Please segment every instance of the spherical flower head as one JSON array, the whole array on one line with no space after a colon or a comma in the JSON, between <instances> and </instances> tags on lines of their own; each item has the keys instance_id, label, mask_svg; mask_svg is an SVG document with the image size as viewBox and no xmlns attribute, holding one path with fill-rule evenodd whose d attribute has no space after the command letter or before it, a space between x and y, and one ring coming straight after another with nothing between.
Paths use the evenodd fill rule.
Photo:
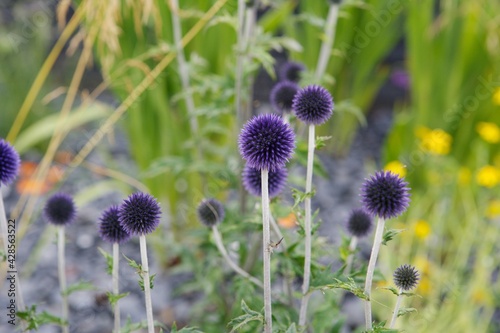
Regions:
<instances>
[{"instance_id":1,"label":"spherical flower head","mask_svg":"<svg viewBox=\"0 0 500 333\"><path fill-rule=\"evenodd\" d=\"M246 190L251 194L255 196L261 196L262 194L261 171L246 165L242 173L243 184ZM283 189L286 184L287 176L287 169L283 167L269 172L268 177L268 189L270 198L277 196Z\"/></svg>"},{"instance_id":2,"label":"spherical flower head","mask_svg":"<svg viewBox=\"0 0 500 333\"><path fill-rule=\"evenodd\" d=\"M247 162L249 166L260 170L265 169L272 171L282 168L292 155L295 147L295 134L291 128L280 116L273 114L262 114L254 117L247 122L240 133L239 140L239 149L242 156Z\"/></svg>"},{"instance_id":3,"label":"spherical flower head","mask_svg":"<svg viewBox=\"0 0 500 333\"><path fill-rule=\"evenodd\" d=\"M270 101L275 111L279 112L280 114L285 113L291 112L292 107L293 99L295 95L300 88L297 84L291 81L281 81L276 84L271 91L270 96Z\"/></svg>"},{"instance_id":4,"label":"spherical flower head","mask_svg":"<svg viewBox=\"0 0 500 333\"><path fill-rule=\"evenodd\" d=\"M334 106L333 99L329 92L323 87L316 85L311 85L303 88L298 91L294 98L292 107L298 119L307 124L319 125L327 121L332 115Z\"/></svg>"},{"instance_id":5,"label":"spherical flower head","mask_svg":"<svg viewBox=\"0 0 500 333\"><path fill-rule=\"evenodd\" d=\"M105 210L102 214L100 218L99 229L99 233L102 239L108 242L113 243L123 243L130 239L131 235L120 225L119 220L119 206L112 206Z\"/></svg>"},{"instance_id":6,"label":"spherical flower head","mask_svg":"<svg viewBox=\"0 0 500 333\"><path fill-rule=\"evenodd\" d=\"M363 209L354 209L351 213L348 219L347 226L348 232L354 236L361 238L368 235L371 230L372 226L372 216Z\"/></svg>"},{"instance_id":7,"label":"spherical flower head","mask_svg":"<svg viewBox=\"0 0 500 333\"><path fill-rule=\"evenodd\" d=\"M225 211L222 203L215 199L212 198L208 199L204 199L199 205L197 209L197 214L199 219L202 224L208 227L212 227L222 222L225 215Z\"/></svg>"},{"instance_id":8,"label":"spherical flower head","mask_svg":"<svg viewBox=\"0 0 500 333\"><path fill-rule=\"evenodd\" d=\"M51 223L58 226L62 226L70 224L75 219L76 215L76 208L72 197L65 193L60 192L53 195L48 199L45 205L44 210L44 214L47 220Z\"/></svg>"},{"instance_id":9,"label":"spherical flower head","mask_svg":"<svg viewBox=\"0 0 500 333\"><path fill-rule=\"evenodd\" d=\"M280 68L278 75L279 80L282 81L288 81L297 82L299 81L301 77L301 73L305 70L305 66L301 63L290 61L289 62L285 62Z\"/></svg>"},{"instance_id":10,"label":"spherical flower head","mask_svg":"<svg viewBox=\"0 0 500 333\"><path fill-rule=\"evenodd\" d=\"M396 269L393 275L395 285L404 291L408 291L412 289L417 285L419 278L419 274L415 267L405 264Z\"/></svg>"},{"instance_id":11,"label":"spherical flower head","mask_svg":"<svg viewBox=\"0 0 500 333\"><path fill-rule=\"evenodd\" d=\"M410 201L408 183L404 181L404 179L389 171L387 172L378 172L365 181L361 190L362 202L366 210L373 215L377 215L382 218L387 219L401 215L408 207Z\"/></svg>"},{"instance_id":12,"label":"spherical flower head","mask_svg":"<svg viewBox=\"0 0 500 333\"><path fill-rule=\"evenodd\" d=\"M154 197L149 194L141 192L137 192L128 197L119 208L118 216L120 224L126 232L132 235L144 235L153 232L160 223L161 209L159 204Z\"/></svg>"},{"instance_id":13,"label":"spherical flower head","mask_svg":"<svg viewBox=\"0 0 500 333\"><path fill-rule=\"evenodd\" d=\"M18 152L6 141L0 138L0 185L9 185L17 176L19 172L20 162L20 158Z\"/></svg>"}]
</instances>

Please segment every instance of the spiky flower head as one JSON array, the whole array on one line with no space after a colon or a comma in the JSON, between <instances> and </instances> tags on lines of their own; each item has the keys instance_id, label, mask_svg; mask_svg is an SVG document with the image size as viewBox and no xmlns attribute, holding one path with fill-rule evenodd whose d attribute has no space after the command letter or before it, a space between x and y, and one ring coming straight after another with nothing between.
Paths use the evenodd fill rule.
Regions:
<instances>
[{"instance_id":1,"label":"spiky flower head","mask_svg":"<svg viewBox=\"0 0 500 333\"><path fill-rule=\"evenodd\" d=\"M17 176L19 172L20 162L20 158L18 152L6 141L0 138L0 185L9 185Z\"/></svg>"},{"instance_id":2,"label":"spiky flower head","mask_svg":"<svg viewBox=\"0 0 500 333\"><path fill-rule=\"evenodd\" d=\"M385 219L393 218L402 214L406 210L409 205L410 199L408 184L404 179L389 171L385 172L377 172L364 182L361 189L362 202L366 210L373 215L377 215Z\"/></svg>"},{"instance_id":3,"label":"spiky flower head","mask_svg":"<svg viewBox=\"0 0 500 333\"><path fill-rule=\"evenodd\" d=\"M298 82L301 78L301 73L305 70L305 66L301 63L290 61L286 61L280 68L278 73L278 77L280 81L285 81L285 80L294 82Z\"/></svg>"},{"instance_id":4,"label":"spiky flower head","mask_svg":"<svg viewBox=\"0 0 500 333\"><path fill-rule=\"evenodd\" d=\"M132 235L144 235L153 232L160 223L161 209L159 204L154 197L149 194L141 192L137 192L129 196L122 204L119 209L118 216L120 224L126 232Z\"/></svg>"},{"instance_id":5,"label":"spiky flower head","mask_svg":"<svg viewBox=\"0 0 500 333\"><path fill-rule=\"evenodd\" d=\"M261 196L262 194L261 171L257 169L253 168L246 164L242 173L242 178L243 184L246 190L251 194L255 196ZM287 176L287 169L285 167L269 172L268 177L268 183L269 197L271 198L277 196L283 189L286 184Z\"/></svg>"},{"instance_id":6,"label":"spiky flower head","mask_svg":"<svg viewBox=\"0 0 500 333\"><path fill-rule=\"evenodd\" d=\"M225 211L223 206L221 202L212 198L202 200L197 209L197 214L199 219L202 224L208 227L212 227L222 222L225 216Z\"/></svg>"},{"instance_id":7,"label":"spiky flower head","mask_svg":"<svg viewBox=\"0 0 500 333\"><path fill-rule=\"evenodd\" d=\"M265 169L272 171L282 168L292 155L295 147L295 134L291 128L280 116L273 114L264 114L253 117L245 124L239 136L239 149L242 156L247 162L249 166L260 170Z\"/></svg>"},{"instance_id":8,"label":"spiky flower head","mask_svg":"<svg viewBox=\"0 0 500 333\"><path fill-rule=\"evenodd\" d=\"M280 114L287 113L291 112L292 108L293 99L295 95L300 88L295 82L289 81L281 81L276 84L271 91L270 96L270 101L275 111L279 112Z\"/></svg>"},{"instance_id":9,"label":"spiky flower head","mask_svg":"<svg viewBox=\"0 0 500 333\"><path fill-rule=\"evenodd\" d=\"M319 125L327 121L332 115L334 106L333 99L329 92L324 88L318 85L311 85L303 88L298 91L294 98L292 107L298 119L307 124Z\"/></svg>"},{"instance_id":10,"label":"spiky flower head","mask_svg":"<svg viewBox=\"0 0 500 333\"><path fill-rule=\"evenodd\" d=\"M363 237L368 235L371 230L372 226L372 216L363 209L354 209L351 213L348 219L347 226L348 231L354 236L359 237Z\"/></svg>"},{"instance_id":11,"label":"spiky flower head","mask_svg":"<svg viewBox=\"0 0 500 333\"><path fill-rule=\"evenodd\" d=\"M396 269L393 275L395 285L402 290L407 291L413 289L417 284L419 280L419 274L415 267L406 264L401 266Z\"/></svg>"},{"instance_id":12,"label":"spiky flower head","mask_svg":"<svg viewBox=\"0 0 500 333\"><path fill-rule=\"evenodd\" d=\"M103 212L100 218L99 229L99 233L102 239L108 242L113 243L123 243L130 239L131 235L120 225L118 216L119 208L118 206L114 205L107 209Z\"/></svg>"},{"instance_id":13,"label":"spiky flower head","mask_svg":"<svg viewBox=\"0 0 500 333\"><path fill-rule=\"evenodd\" d=\"M47 201L44 208L44 214L47 220L51 223L58 226L62 226L70 224L75 219L76 215L76 208L72 197L65 193L60 192L51 196Z\"/></svg>"}]
</instances>

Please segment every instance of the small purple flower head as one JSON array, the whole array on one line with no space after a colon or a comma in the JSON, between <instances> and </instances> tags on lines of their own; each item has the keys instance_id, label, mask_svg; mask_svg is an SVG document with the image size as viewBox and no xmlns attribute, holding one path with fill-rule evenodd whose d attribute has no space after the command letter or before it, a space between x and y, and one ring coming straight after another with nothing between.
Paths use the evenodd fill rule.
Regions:
<instances>
[{"instance_id":1,"label":"small purple flower head","mask_svg":"<svg viewBox=\"0 0 500 333\"><path fill-rule=\"evenodd\" d=\"M72 197L65 193L60 192L53 195L48 199L45 205L44 210L44 214L47 220L51 223L58 226L62 226L70 224L75 219L76 215L76 210L74 202Z\"/></svg>"},{"instance_id":2,"label":"small purple flower head","mask_svg":"<svg viewBox=\"0 0 500 333\"><path fill-rule=\"evenodd\" d=\"M305 66L301 63L295 62L289 61L291 62L285 62L280 68L278 75L279 80L282 81L288 81L297 82L299 81L301 77L301 72L305 71Z\"/></svg>"},{"instance_id":3,"label":"small purple flower head","mask_svg":"<svg viewBox=\"0 0 500 333\"><path fill-rule=\"evenodd\" d=\"M276 84L271 91L270 96L270 101L275 111L279 112L280 114L287 113L291 112L292 107L293 99L295 95L300 88L297 84L291 81L281 81Z\"/></svg>"},{"instance_id":4,"label":"small purple flower head","mask_svg":"<svg viewBox=\"0 0 500 333\"><path fill-rule=\"evenodd\" d=\"M247 161L248 165L259 170L264 169L271 171L282 168L292 155L295 147L295 135L290 126L284 122L282 118L277 115L271 114L262 114L254 117L247 122L240 133L239 140L239 149L243 158Z\"/></svg>"},{"instance_id":5,"label":"small purple flower head","mask_svg":"<svg viewBox=\"0 0 500 333\"><path fill-rule=\"evenodd\" d=\"M137 192L128 197L119 208L118 216L120 224L126 232L132 235L143 235L148 234L154 231L160 222L161 209L159 204L152 195L141 192Z\"/></svg>"},{"instance_id":6,"label":"small purple flower head","mask_svg":"<svg viewBox=\"0 0 500 333\"><path fill-rule=\"evenodd\" d=\"M307 124L319 125L327 121L332 115L334 106L332 97L326 89L317 85L311 85L303 88L298 91L294 98L292 107L298 119Z\"/></svg>"},{"instance_id":7,"label":"small purple flower head","mask_svg":"<svg viewBox=\"0 0 500 333\"><path fill-rule=\"evenodd\" d=\"M198 218L202 224L208 227L214 226L222 222L225 215L225 211L222 203L215 199L211 198L209 199L204 199L199 205L197 209Z\"/></svg>"},{"instance_id":8,"label":"small purple flower head","mask_svg":"<svg viewBox=\"0 0 500 333\"><path fill-rule=\"evenodd\" d=\"M393 218L400 215L406 210L409 205L410 199L408 184L404 179L389 171L385 172L377 172L363 183L361 191L362 201L367 211L373 215L377 215L385 219Z\"/></svg>"},{"instance_id":9,"label":"small purple flower head","mask_svg":"<svg viewBox=\"0 0 500 333\"><path fill-rule=\"evenodd\" d=\"M251 194L255 196L262 196L261 172L260 170L253 168L246 164L242 174L243 184L246 190ZM273 171L269 171L268 178L268 182L269 196L270 198L274 197L280 193L283 189L286 184L287 176L287 169L283 167L284 168L277 169Z\"/></svg>"},{"instance_id":10,"label":"small purple flower head","mask_svg":"<svg viewBox=\"0 0 500 333\"><path fill-rule=\"evenodd\" d=\"M419 274L415 267L405 264L396 269L393 275L395 285L404 291L408 291L412 289L417 285L419 278Z\"/></svg>"},{"instance_id":11,"label":"small purple flower head","mask_svg":"<svg viewBox=\"0 0 500 333\"><path fill-rule=\"evenodd\" d=\"M371 230L372 226L372 216L362 209L354 209L351 213L348 219L347 226L348 232L354 236L361 238L368 235Z\"/></svg>"},{"instance_id":12,"label":"small purple flower head","mask_svg":"<svg viewBox=\"0 0 500 333\"><path fill-rule=\"evenodd\" d=\"M0 185L9 185L17 176L19 172L20 162L20 158L18 152L6 141L0 138Z\"/></svg>"},{"instance_id":13,"label":"small purple flower head","mask_svg":"<svg viewBox=\"0 0 500 333\"><path fill-rule=\"evenodd\" d=\"M113 243L123 243L129 240L131 236L128 232L124 230L122 226L120 225L118 216L119 210L118 206L113 205L103 212L100 218L99 229L99 233L102 239L108 242Z\"/></svg>"}]
</instances>

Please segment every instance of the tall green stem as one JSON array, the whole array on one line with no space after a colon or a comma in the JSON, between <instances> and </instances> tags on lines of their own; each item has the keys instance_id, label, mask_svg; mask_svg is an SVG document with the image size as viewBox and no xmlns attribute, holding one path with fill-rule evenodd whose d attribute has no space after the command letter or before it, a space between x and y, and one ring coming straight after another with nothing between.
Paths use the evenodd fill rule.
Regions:
<instances>
[{"instance_id":1,"label":"tall green stem","mask_svg":"<svg viewBox=\"0 0 500 333\"><path fill-rule=\"evenodd\" d=\"M402 289L400 288L396 303L393 314L391 320L389 328L393 328L395 324L397 318L402 297Z\"/></svg>"},{"instance_id":2,"label":"tall green stem","mask_svg":"<svg viewBox=\"0 0 500 333\"><path fill-rule=\"evenodd\" d=\"M146 311L148 327L148 333L154 333L154 326L152 306L151 295L150 283L149 268L148 262L146 241L146 237L144 234L139 236L140 242L141 261L143 282L145 295L145 299Z\"/></svg>"},{"instance_id":3,"label":"tall green stem","mask_svg":"<svg viewBox=\"0 0 500 333\"><path fill-rule=\"evenodd\" d=\"M264 333L272 333L272 318L271 295L271 285L270 262L271 258L270 239L270 207L269 202L268 179L268 169L261 169L261 176L262 200L263 235L263 252L264 298L265 321L264 328Z\"/></svg>"},{"instance_id":4,"label":"tall green stem","mask_svg":"<svg viewBox=\"0 0 500 333\"><path fill-rule=\"evenodd\" d=\"M119 293L119 245L116 241L113 245L113 269L112 274L113 294L118 297ZM114 306L114 329L115 333L120 333L120 313L119 300L117 300Z\"/></svg>"},{"instance_id":5,"label":"tall green stem","mask_svg":"<svg viewBox=\"0 0 500 333\"><path fill-rule=\"evenodd\" d=\"M365 284L364 293L368 298L368 300L365 300L365 320L366 328L369 332L372 328L371 296L372 282L378 255L382 241L384 231L385 221L384 219L379 217L378 220L371 254L368 266Z\"/></svg>"},{"instance_id":6,"label":"tall green stem","mask_svg":"<svg viewBox=\"0 0 500 333\"><path fill-rule=\"evenodd\" d=\"M312 244L311 235L311 198L310 194L312 191L312 185L313 165L315 146L315 127L312 123L309 127L308 150L308 154L306 176L306 183L305 214L305 224L304 228L305 236L305 249L304 276L302 290L303 295L302 297L299 318L299 325L304 326L306 323L307 312L309 297L309 290L311 270L311 242Z\"/></svg>"},{"instance_id":7,"label":"tall green stem","mask_svg":"<svg viewBox=\"0 0 500 333\"><path fill-rule=\"evenodd\" d=\"M64 333L69 333L69 320L68 315L69 311L68 306L68 302L67 287L65 269L65 229L63 225L58 228L58 269L60 289L61 294L62 298L62 318L64 322L62 328Z\"/></svg>"},{"instance_id":8,"label":"tall green stem","mask_svg":"<svg viewBox=\"0 0 500 333\"><path fill-rule=\"evenodd\" d=\"M335 37L336 25L338 20L339 4L331 3L329 9L324 34L325 38L322 44L319 56L315 74L315 79L319 80L325 71L330 57Z\"/></svg>"}]
</instances>

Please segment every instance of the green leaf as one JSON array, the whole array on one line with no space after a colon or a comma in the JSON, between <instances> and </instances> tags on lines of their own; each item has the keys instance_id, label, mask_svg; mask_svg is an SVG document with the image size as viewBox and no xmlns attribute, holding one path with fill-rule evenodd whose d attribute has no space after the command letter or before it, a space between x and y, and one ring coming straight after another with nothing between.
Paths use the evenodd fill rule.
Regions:
<instances>
[{"instance_id":1,"label":"green leaf","mask_svg":"<svg viewBox=\"0 0 500 333\"><path fill-rule=\"evenodd\" d=\"M265 322L264 321L264 316L259 312L253 310L248 307L246 303L242 299L241 303L241 307L244 313L244 314L235 318L231 320L228 324L229 327L233 327L230 333L233 333L240 329L252 321L258 321L261 323Z\"/></svg>"},{"instance_id":2,"label":"green leaf","mask_svg":"<svg viewBox=\"0 0 500 333\"><path fill-rule=\"evenodd\" d=\"M364 292L363 288L358 287L354 280L353 279L349 277L347 282L342 281L338 279L334 279L335 281L334 283L328 284L321 286L317 286L311 289L321 290L330 289L342 289L352 293L353 294L359 298L365 300L369 300L369 298Z\"/></svg>"},{"instance_id":3,"label":"green leaf","mask_svg":"<svg viewBox=\"0 0 500 333\"><path fill-rule=\"evenodd\" d=\"M78 281L80 282L70 285L62 294L67 296L77 291L88 290L96 290L96 288L92 283L85 281Z\"/></svg>"},{"instance_id":4,"label":"green leaf","mask_svg":"<svg viewBox=\"0 0 500 333\"><path fill-rule=\"evenodd\" d=\"M382 287L379 289L383 289L391 291L394 295L399 296L399 292L396 288L392 287Z\"/></svg>"},{"instance_id":5,"label":"green leaf","mask_svg":"<svg viewBox=\"0 0 500 333\"><path fill-rule=\"evenodd\" d=\"M118 294L114 295L116 294L110 292L106 292L106 294L111 305L114 307L118 301L122 298L126 297L129 293L129 292Z\"/></svg>"},{"instance_id":6,"label":"green leaf","mask_svg":"<svg viewBox=\"0 0 500 333\"><path fill-rule=\"evenodd\" d=\"M290 327L287 329L285 333L297 333L297 329L295 323L292 323Z\"/></svg>"},{"instance_id":7,"label":"green leaf","mask_svg":"<svg viewBox=\"0 0 500 333\"><path fill-rule=\"evenodd\" d=\"M314 188L312 192L306 193L294 188L292 188L292 196L294 199L294 204L292 208L293 209L295 209L299 204L305 200L305 198L309 198L313 197L315 193Z\"/></svg>"},{"instance_id":8,"label":"green leaf","mask_svg":"<svg viewBox=\"0 0 500 333\"><path fill-rule=\"evenodd\" d=\"M112 275L113 265L113 259L112 255L102 249L103 248L98 247L99 252L103 255L106 260L106 264L107 266L106 271L108 275Z\"/></svg>"},{"instance_id":9,"label":"green leaf","mask_svg":"<svg viewBox=\"0 0 500 333\"><path fill-rule=\"evenodd\" d=\"M37 122L22 131L14 143L15 148L20 154L26 151L30 148L39 143L50 138L53 134L59 123L59 114L53 114L43 118ZM64 121L60 128L64 128L65 131L69 131L83 125L102 118L106 117L111 113L111 109L108 105L94 101L94 102L87 106L78 108L70 113Z\"/></svg>"},{"instance_id":10,"label":"green leaf","mask_svg":"<svg viewBox=\"0 0 500 333\"><path fill-rule=\"evenodd\" d=\"M377 324L374 324L372 329L368 331L363 331L363 333L397 333L400 331L396 329L389 329L384 327L386 323L386 321L383 321Z\"/></svg>"},{"instance_id":11,"label":"green leaf","mask_svg":"<svg viewBox=\"0 0 500 333\"><path fill-rule=\"evenodd\" d=\"M127 261L130 267L134 268L135 269L137 273L142 273L142 266L139 264L134 260L130 258L129 258L123 254L124 257Z\"/></svg>"},{"instance_id":12,"label":"green leaf","mask_svg":"<svg viewBox=\"0 0 500 333\"><path fill-rule=\"evenodd\" d=\"M417 312L417 309L413 308L403 308L399 309L397 317L400 317L405 315L409 313L412 313Z\"/></svg>"},{"instance_id":13,"label":"green leaf","mask_svg":"<svg viewBox=\"0 0 500 333\"><path fill-rule=\"evenodd\" d=\"M36 305L32 305L30 308L25 311L19 311L15 314L27 324L26 330L38 330L41 325L48 324L53 324L61 326L65 324L65 321L60 318L49 313L45 311L41 313L37 314L36 311L37 308Z\"/></svg>"},{"instance_id":14,"label":"green leaf","mask_svg":"<svg viewBox=\"0 0 500 333\"><path fill-rule=\"evenodd\" d=\"M154 281L156 274L154 274L149 277L150 287L150 289L153 289L154 285ZM138 281L139 285L140 286L142 291L144 291L144 280L142 274L140 277L140 280Z\"/></svg>"},{"instance_id":15,"label":"green leaf","mask_svg":"<svg viewBox=\"0 0 500 333\"><path fill-rule=\"evenodd\" d=\"M318 150L322 148L322 147L326 146L326 141L330 140L333 137L331 136L318 136L317 138L316 136L315 149Z\"/></svg>"},{"instance_id":16,"label":"green leaf","mask_svg":"<svg viewBox=\"0 0 500 333\"><path fill-rule=\"evenodd\" d=\"M388 242L392 240L395 236L405 230L403 229L391 229L387 231L384 234L382 242L383 245L387 245Z\"/></svg>"}]
</instances>

